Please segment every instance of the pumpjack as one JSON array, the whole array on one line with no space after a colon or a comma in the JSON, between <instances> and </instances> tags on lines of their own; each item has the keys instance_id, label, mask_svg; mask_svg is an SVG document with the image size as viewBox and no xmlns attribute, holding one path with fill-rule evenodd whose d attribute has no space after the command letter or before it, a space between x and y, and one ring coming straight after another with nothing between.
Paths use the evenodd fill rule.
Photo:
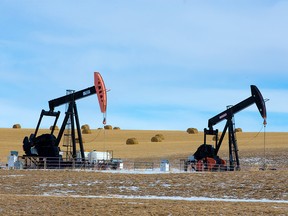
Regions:
<instances>
[{"instance_id":1,"label":"pumpjack","mask_svg":"<svg viewBox=\"0 0 288 216\"><path fill-rule=\"evenodd\" d=\"M233 106L229 106L226 110L216 115L208 120L208 128L204 128L204 144L200 145L196 152L185 161L184 168L187 171L188 166L191 165L196 171L209 170L219 170L219 168L223 170L240 170L240 165L238 152L238 148L235 129L234 115L244 109L255 103L264 121L263 124L266 125L266 120L267 116L265 102L260 91L255 85L251 85L251 96L237 104ZM227 131L228 131L229 158L229 165L226 165L226 161L218 157L218 153L221 146L224 138ZM226 119L226 123L219 139L218 130L213 128L213 127L220 122L224 121ZM215 144L214 146L207 143L207 135L211 135L214 136Z\"/></svg>"},{"instance_id":2,"label":"pumpjack","mask_svg":"<svg viewBox=\"0 0 288 216\"><path fill-rule=\"evenodd\" d=\"M27 156L31 156L57 158L61 157L59 153L60 151L59 144L65 130L68 120L71 121L71 129L72 151L72 157L75 158L77 157L76 147L76 143L78 143L80 148L81 158L83 159L85 158L84 151L83 142L77 108L76 101L94 94L97 94L100 107L101 111L104 115L103 125L106 120L105 116L107 104L106 88L103 80L99 72L94 72L94 85L90 87L49 101L49 111L42 110L40 116L35 132L31 134L29 138L26 136L23 141L23 149L26 155ZM54 123L51 129L51 133L41 135L37 136L40 125L42 120L44 116L55 117ZM62 104L67 104L68 106L62 125L56 138L54 134L57 122L60 115L60 111L55 112L54 109L59 106L64 105ZM77 132L78 142L76 142L76 138L75 129Z\"/></svg>"}]
</instances>

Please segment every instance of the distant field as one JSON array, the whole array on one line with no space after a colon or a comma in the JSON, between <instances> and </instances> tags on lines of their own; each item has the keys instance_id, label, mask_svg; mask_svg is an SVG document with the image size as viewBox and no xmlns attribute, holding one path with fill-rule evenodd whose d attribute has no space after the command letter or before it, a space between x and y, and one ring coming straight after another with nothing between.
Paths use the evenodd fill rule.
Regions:
<instances>
[{"instance_id":1,"label":"distant field","mask_svg":"<svg viewBox=\"0 0 288 216\"><path fill-rule=\"evenodd\" d=\"M98 150L97 151L113 150L114 157L129 160L152 160L156 161L162 159L178 160L194 153L197 149L199 145L203 143L203 131L196 134L189 134L185 131L174 131L132 130L114 130L94 129L91 134L83 134L85 152L86 151ZM240 132L237 135L239 151L239 157L243 165L254 163L256 166L265 156L266 162L274 166L284 167L288 165L287 159L288 153L288 133L274 133L270 132L265 134L265 144L264 142L264 133ZM19 151L19 155L23 155L22 144L23 138L34 132L34 129L2 129L0 131L0 162L6 163L9 152L13 150ZM219 154L223 159L228 159L228 146L227 142L223 142ZM152 137L159 133L164 136L163 142L151 142ZM132 137L137 138L139 144L127 145L126 140ZM38 134L49 133L51 130L40 130ZM63 151L65 148L60 142L60 147ZM213 144L212 138L207 141Z\"/></svg>"}]
</instances>

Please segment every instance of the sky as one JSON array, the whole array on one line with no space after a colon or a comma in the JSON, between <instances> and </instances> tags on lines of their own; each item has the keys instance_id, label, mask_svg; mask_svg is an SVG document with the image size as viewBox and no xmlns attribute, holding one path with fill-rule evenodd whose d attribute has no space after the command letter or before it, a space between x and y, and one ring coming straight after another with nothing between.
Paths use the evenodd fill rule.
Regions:
<instances>
[{"instance_id":1,"label":"sky","mask_svg":"<svg viewBox=\"0 0 288 216\"><path fill-rule=\"evenodd\" d=\"M10 128L18 122L24 128L35 128L42 109L49 110L48 101L65 95L67 89L80 90L93 86L93 73L96 71L101 73L108 91L107 124L124 129L147 130L185 130L191 126L201 131L208 126L208 120L226 109L227 105L234 105L251 96L250 85L256 85L267 102L267 125L264 130L274 132L288 132L288 126L288 40L288 1L266 0L240 0L236 1L222 0L195 1L191 0L87 0L83 1L69 0L0 0L0 128ZM103 115L100 111L97 96L92 95L77 101L77 106L81 124L89 124L91 128L102 127ZM255 104L235 114L235 127L254 132L263 131L263 120ZM41 127L46 128L52 125L54 118L46 117L42 122ZM57 125L61 125L66 105L55 108L61 115ZM226 123L222 122L213 127L221 131Z\"/></svg>"}]
</instances>

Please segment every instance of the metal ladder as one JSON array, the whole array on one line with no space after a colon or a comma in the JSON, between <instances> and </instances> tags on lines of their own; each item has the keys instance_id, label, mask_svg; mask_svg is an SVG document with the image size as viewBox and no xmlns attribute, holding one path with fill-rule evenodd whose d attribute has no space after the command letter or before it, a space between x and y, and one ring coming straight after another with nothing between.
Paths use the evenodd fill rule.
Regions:
<instances>
[{"instance_id":1,"label":"metal ladder","mask_svg":"<svg viewBox=\"0 0 288 216\"><path fill-rule=\"evenodd\" d=\"M65 159L67 160L71 160L72 158L72 146L71 123L71 119L69 116L69 118L66 125L64 135L63 145L62 146L66 148L64 152L65 154ZM75 92L75 90L66 90L66 95L67 95L71 94ZM67 103L65 108L66 112L67 112L69 104Z\"/></svg>"}]
</instances>

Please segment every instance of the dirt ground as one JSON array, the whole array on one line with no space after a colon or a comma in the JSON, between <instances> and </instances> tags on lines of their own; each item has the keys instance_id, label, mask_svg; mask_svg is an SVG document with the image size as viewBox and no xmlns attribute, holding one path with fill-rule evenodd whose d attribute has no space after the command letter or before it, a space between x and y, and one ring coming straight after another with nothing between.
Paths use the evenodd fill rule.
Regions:
<instances>
[{"instance_id":1,"label":"dirt ground","mask_svg":"<svg viewBox=\"0 0 288 216\"><path fill-rule=\"evenodd\" d=\"M196 134L189 134L184 131L151 131L105 130L92 130L92 134L83 134L85 151L97 150L101 151L112 149L115 157L124 159L124 166L135 161L152 161L158 166L161 159L169 159L172 172L165 173L157 172L136 172L131 169L127 171L64 170L14 170L0 169L0 215L139 215L195 215L199 214L228 215L288 215L288 185L287 181L288 171L288 133L255 133L237 133L241 171L229 172L189 172L173 171L179 169L180 158L185 158L194 153L199 145L203 143L203 131ZM23 155L22 144L23 136L29 136L33 129L0 129L0 162L5 165L8 155L11 150L19 151L19 155ZM151 143L151 137L158 133L164 134L165 139L159 143ZM224 159L228 158L228 147L224 143L219 154ZM126 138L135 137L139 140L139 144L133 145L126 145ZM258 170L265 163L268 169L264 171ZM41 130L39 134L49 132L49 130Z\"/></svg>"},{"instance_id":2,"label":"dirt ground","mask_svg":"<svg viewBox=\"0 0 288 216\"><path fill-rule=\"evenodd\" d=\"M288 196L287 177L288 171L253 171L193 173L159 173L151 174L123 173L76 170L0 170L0 214L5 215L78 215L82 214L89 215L186 215L206 214L227 215L288 215ZM194 197L210 199L206 201L189 200Z\"/></svg>"}]
</instances>

